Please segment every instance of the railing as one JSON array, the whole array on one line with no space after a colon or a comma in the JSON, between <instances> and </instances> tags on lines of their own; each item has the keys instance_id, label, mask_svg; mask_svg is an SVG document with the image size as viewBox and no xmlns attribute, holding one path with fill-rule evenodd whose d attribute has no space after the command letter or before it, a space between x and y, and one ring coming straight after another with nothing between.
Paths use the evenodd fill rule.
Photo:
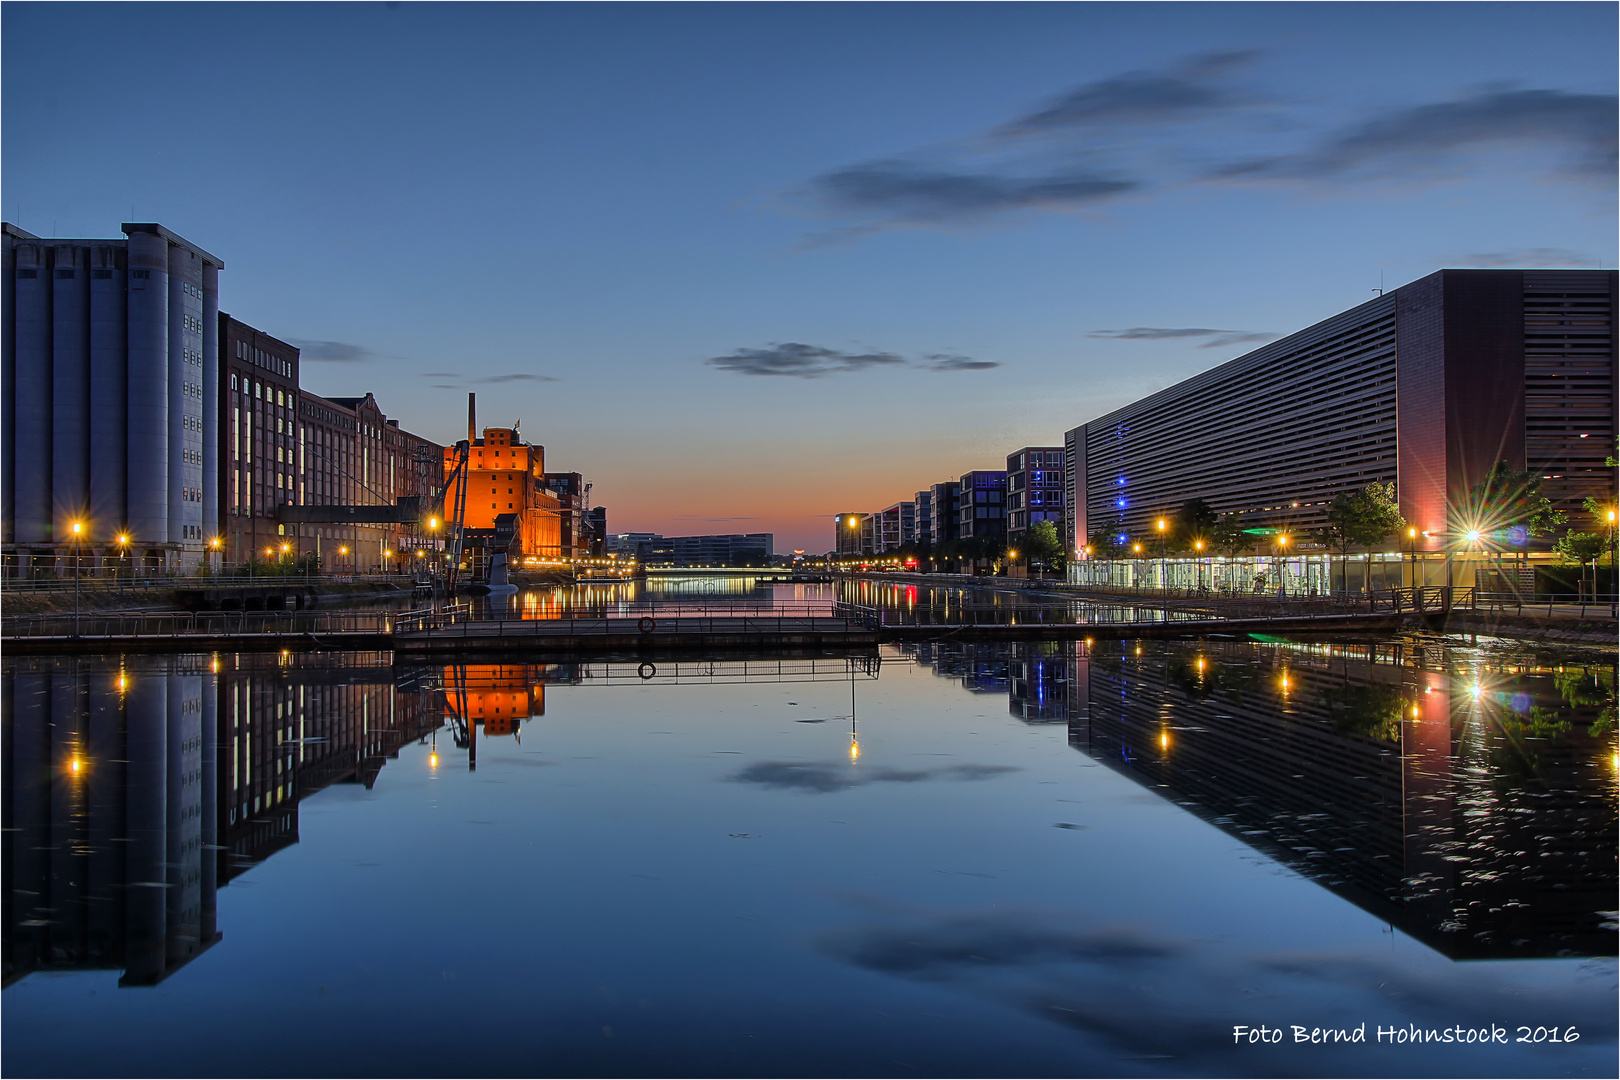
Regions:
<instances>
[{"instance_id":1,"label":"railing","mask_svg":"<svg viewBox=\"0 0 1620 1080\"><path fill-rule=\"evenodd\" d=\"M1570 615L1584 619L1588 612L1615 614L1617 599L1615 593L1593 595L1589 593L1534 594L1476 591L1475 605L1479 608L1504 612L1511 608L1516 614L1545 612L1545 617L1552 618L1559 614Z\"/></svg>"},{"instance_id":2,"label":"railing","mask_svg":"<svg viewBox=\"0 0 1620 1080\"><path fill-rule=\"evenodd\" d=\"M398 633L433 631L433 637L500 638L531 638L551 636L573 636L726 633L791 633L848 631L853 625L873 630L880 625L876 610L822 602L793 605L742 604L694 605L675 603L626 604L557 613L556 617L475 619L465 616L466 604L437 613L407 612L395 618ZM463 613L447 617L454 610Z\"/></svg>"},{"instance_id":3,"label":"railing","mask_svg":"<svg viewBox=\"0 0 1620 1080\"><path fill-rule=\"evenodd\" d=\"M312 611L259 612L255 611L172 612L166 611L79 614L7 615L0 619L0 633L6 640L49 638L165 638L297 636L343 633L388 634L396 617L388 612Z\"/></svg>"},{"instance_id":4,"label":"railing","mask_svg":"<svg viewBox=\"0 0 1620 1080\"><path fill-rule=\"evenodd\" d=\"M187 576L149 575L81 576L76 584L81 591L160 589L183 590L243 587L287 588L347 583L389 583L409 587L414 582L410 575L384 574L325 574L307 575L289 572L252 575ZM72 575L61 578L0 578L0 590L8 592L72 592L76 587Z\"/></svg>"},{"instance_id":5,"label":"railing","mask_svg":"<svg viewBox=\"0 0 1620 1080\"><path fill-rule=\"evenodd\" d=\"M439 608L426 608L399 613L394 617L392 628L394 633L406 633L445 628L467 619L470 614L470 604L462 603Z\"/></svg>"}]
</instances>

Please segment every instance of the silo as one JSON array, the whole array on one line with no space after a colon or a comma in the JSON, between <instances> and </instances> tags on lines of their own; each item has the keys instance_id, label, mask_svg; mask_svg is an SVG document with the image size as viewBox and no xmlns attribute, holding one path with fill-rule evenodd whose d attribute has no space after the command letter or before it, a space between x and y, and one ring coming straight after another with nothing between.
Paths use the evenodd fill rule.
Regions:
<instances>
[{"instance_id":1,"label":"silo","mask_svg":"<svg viewBox=\"0 0 1620 1080\"><path fill-rule=\"evenodd\" d=\"M14 456L19 453L29 464L14 473L15 540L19 544L49 543L52 539L51 488L52 347L51 272L44 244L28 242L16 245L14 335L15 388L7 408L14 437Z\"/></svg>"},{"instance_id":2,"label":"silo","mask_svg":"<svg viewBox=\"0 0 1620 1080\"><path fill-rule=\"evenodd\" d=\"M130 232L128 242L128 362L127 495L128 524L134 544L160 544L170 540L168 494L169 464L169 331L168 242L163 236L144 232Z\"/></svg>"},{"instance_id":3,"label":"silo","mask_svg":"<svg viewBox=\"0 0 1620 1080\"><path fill-rule=\"evenodd\" d=\"M107 533L103 523L89 521L89 453L90 349L89 278L85 246L76 244L60 244L54 246L52 281L52 412L51 473L53 496L52 519L59 531L59 542L80 545ZM85 530L75 536L70 527L76 522Z\"/></svg>"},{"instance_id":4,"label":"silo","mask_svg":"<svg viewBox=\"0 0 1620 1080\"><path fill-rule=\"evenodd\" d=\"M89 260L90 423L89 428L90 484L90 516L96 541L107 545L127 526L125 453L128 444L127 285L123 242L92 245Z\"/></svg>"},{"instance_id":5,"label":"silo","mask_svg":"<svg viewBox=\"0 0 1620 1080\"><path fill-rule=\"evenodd\" d=\"M220 420L220 372L223 362L221 351L218 285L219 267L210 261L204 261L202 268L203 373L202 448L202 518L205 543L220 534L220 460L221 446L218 433Z\"/></svg>"}]
</instances>

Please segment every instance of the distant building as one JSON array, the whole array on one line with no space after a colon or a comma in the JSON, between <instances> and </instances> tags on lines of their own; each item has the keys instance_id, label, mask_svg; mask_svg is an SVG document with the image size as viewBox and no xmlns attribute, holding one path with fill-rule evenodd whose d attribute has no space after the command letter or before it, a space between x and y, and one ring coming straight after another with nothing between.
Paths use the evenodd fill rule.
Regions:
<instances>
[{"instance_id":1,"label":"distant building","mask_svg":"<svg viewBox=\"0 0 1620 1080\"><path fill-rule=\"evenodd\" d=\"M959 484L958 539L980 538L1003 539L1006 532L1006 509L1005 500L1008 474L1004 471L979 470L962 475Z\"/></svg>"},{"instance_id":2,"label":"distant building","mask_svg":"<svg viewBox=\"0 0 1620 1080\"><path fill-rule=\"evenodd\" d=\"M923 490L915 493L913 501L915 509L915 541L918 547L926 551L931 548L933 540L932 523L932 490Z\"/></svg>"},{"instance_id":3,"label":"distant building","mask_svg":"<svg viewBox=\"0 0 1620 1080\"><path fill-rule=\"evenodd\" d=\"M912 502L900 502L880 511L877 553L892 552L915 543L916 505Z\"/></svg>"},{"instance_id":4,"label":"distant building","mask_svg":"<svg viewBox=\"0 0 1620 1080\"><path fill-rule=\"evenodd\" d=\"M44 240L6 222L0 315L3 326L3 441L0 487L6 573L55 573L73 559L85 572L121 566L149 571L190 570L201 562L219 528L218 433L218 277L223 261L156 223L125 223L123 239Z\"/></svg>"},{"instance_id":5,"label":"distant building","mask_svg":"<svg viewBox=\"0 0 1620 1080\"><path fill-rule=\"evenodd\" d=\"M863 553L861 546L862 520L866 515L855 512L843 512L834 517L834 541L833 552L835 556L853 557Z\"/></svg>"},{"instance_id":6,"label":"distant building","mask_svg":"<svg viewBox=\"0 0 1620 1080\"><path fill-rule=\"evenodd\" d=\"M636 557L642 545L649 542L662 539L662 535L654 533L623 533L609 536L605 543L606 553L632 558Z\"/></svg>"},{"instance_id":7,"label":"distant building","mask_svg":"<svg viewBox=\"0 0 1620 1080\"><path fill-rule=\"evenodd\" d=\"M606 543L608 538L607 525L607 512L606 507L598 506L590 509L586 514L586 521L590 543L589 555L600 556L606 554Z\"/></svg>"},{"instance_id":8,"label":"distant building","mask_svg":"<svg viewBox=\"0 0 1620 1080\"><path fill-rule=\"evenodd\" d=\"M931 485L929 490L930 528L931 542L937 546L960 537L960 495L961 485L957 480Z\"/></svg>"},{"instance_id":9,"label":"distant building","mask_svg":"<svg viewBox=\"0 0 1620 1080\"><path fill-rule=\"evenodd\" d=\"M503 541L508 526L513 534L509 544L499 545L513 560L562 558L561 532L562 505L545 485L544 447L524 442L517 428L485 428L482 437L471 442L468 472L449 488L446 499L447 510L455 504L460 486L466 484L464 548L471 573L482 574L489 556L496 551L498 518L513 515L500 531ZM453 468L453 449L445 450L446 474Z\"/></svg>"},{"instance_id":10,"label":"distant building","mask_svg":"<svg viewBox=\"0 0 1620 1080\"><path fill-rule=\"evenodd\" d=\"M1007 459L1007 489L1006 494L1007 532L1009 543L1017 543L1030 527L1040 521L1052 522L1061 539L1065 521L1065 455L1063 446L1050 447L1025 447L1009 455Z\"/></svg>"},{"instance_id":11,"label":"distant building","mask_svg":"<svg viewBox=\"0 0 1620 1080\"><path fill-rule=\"evenodd\" d=\"M547 472L543 478L544 486L558 500L559 546L563 559L589 556L590 552L589 528L585 503L588 489L581 474L576 472L563 473Z\"/></svg>"},{"instance_id":12,"label":"distant building","mask_svg":"<svg viewBox=\"0 0 1620 1080\"><path fill-rule=\"evenodd\" d=\"M679 537L660 537L637 545L642 562L649 566L715 567L768 566L774 553L774 533L755 534L722 534Z\"/></svg>"}]
</instances>

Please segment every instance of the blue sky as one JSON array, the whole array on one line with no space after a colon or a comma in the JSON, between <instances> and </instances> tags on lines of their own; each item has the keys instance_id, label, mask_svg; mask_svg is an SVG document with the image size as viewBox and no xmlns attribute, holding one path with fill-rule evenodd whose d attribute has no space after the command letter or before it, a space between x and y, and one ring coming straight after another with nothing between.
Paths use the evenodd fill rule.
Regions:
<instances>
[{"instance_id":1,"label":"blue sky","mask_svg":"<svg viewBox=\"0 0 1620 1080\"><path fill-rule=\"evenodd\" d=\"M331 396L371 392L406 427L445 442L464 430L465 392L478 391L481 423L521 423L553 468L585 472L615 531L776 531L779 548L827 549L834 512L875 509L973 468L994 468L1017 446L1061 443L1062 430L1442 266L1615 265L1615 4L1063 4L936 5L8 4L3 8L3 216L42 236L116 236L122 220L157 220L225 259L221 306L264 331L305 345L304 385Z\"/></svg>"}]
</instances>

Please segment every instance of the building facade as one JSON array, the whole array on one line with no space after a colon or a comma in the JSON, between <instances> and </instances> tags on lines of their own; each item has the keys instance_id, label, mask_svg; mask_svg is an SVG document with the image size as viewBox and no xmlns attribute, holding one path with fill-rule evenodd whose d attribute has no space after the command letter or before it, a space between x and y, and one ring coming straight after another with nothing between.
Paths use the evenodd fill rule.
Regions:
<instances>
[{"instance_id":1,"label":"building facade","mask_svg":"<svg viewBox=\"0 0 1620 1080\"><path fill-rule=\"evenodd\" d=\"M4 225L1 367L3 371L3 541L7 574L55 573L71 564L75 569L190 570L200 564L219 525L217 454L220 391L217 384L218 277L223 261L156 223L125 223L123 239L46 241L8 223Z\"/></svg>"},{"instance_id":2,"label":"building facade","mask_svg":"<svg viewBox=\"0 0 1620 1080\"><path fill-rule=\"evenodd\" d=\"M298 501L298 423L299 349L220 312L219 316L221 419L218 447L221 518L221 558L226 565L239 566L251 559L277 559L286 537L279 520L280 507Z\"/></svg>"},{"instance_id":3,"label":"building facade","mask_svg":"<svg viewBox=\"0 0 1620 1080\"><path fill-rule=\"evenodd\" d=\"M893 504L878 513L879 522L878 553L893 552L915 544L916 530L916 504L908 501Z\"/></svg>"},{"instance_id":4,"label":"building facade","mask_svg":"<svg viewBox=\"0 0 1620 1080\"><path fill-rule=\"evenodd\" d=\"M1007 459L1007 489L1006 494L1007 534L1010 543L1017 543L1031 526L1041 521L1051 522L1062 537L1065 520L1065 453L1063 447L1024 447L1009 455Z\"/></svg>"},{"instance_id":5,"label":"building facade","mask_svg":"<svg viewBox=\"0 0 1620 1080\"><path fill-rule=\"evenodd\" d=\"M963 475L959 480L958 501L958 539L981 538L999 540L1006 534L1006 509L1005 500L1008 474L1004 471L978 470Z\"/></svg>"},{"instance_id":6,"label":"building facade","mask_svg":"<svg viewBox=\"0 0 1620 1080\"><path fill-rule=\"evenodd\" d=\"M915 511L915 544L925 551L931 549L933 540L932 525L932 491L926 489L915 493L913 500Z\"/></svg>"},{"instance_id":7,"label":"building facade","mask_svg":"<svg viewBox=\"0 0 1620 1080\"><path fill-rule=\"evenodd\" d=\"M1064 436L1070 511L1066 540L1082 558L1089 536L1148 536L1155 520L1197 497L1218 513L1239 513L1250 527L1297 534L1322 525L1334 496L1376 483L1395 483L1403 517L1417 530L1416 553L1451 550L1470 532L1491 530L1469 495L1498 460L1541 477L1543 493L1578 522L1583 498L1614 499L1614 471L1603 463L1615 446L1615 271L1442 270L1073 429Z\"/></svg>"},{"instance_id":8,"label":"building facade","mask_svg":"<svg viewBox=\"0 0 1620 1080\"><path fill-rule=\"evenodd\" d=\"M561 533L562 505L545 485L544 446L526 443L517 428L484 428L483 437L471 440L467 472L449 488L446 498L447 512L455 505L461 487L465 485L464 549L470 552L469 569L476 573L495 549L498 523L503 540L508 527L512 532L512 540L500 548L513 559L559 560L562 556ZM443 457L447 476L454 468L454 449L446 449ZM507 522L497 520L510 514Z\"/></svg>"},{"instance_id":9,"label":"building facade","mask_svg":"<svg viewBox=\"0 0 1620 1080\"><path fill-rule=\"evenodd\" d=\"M960 495L961 485L957 480L931 485L929 492L930 525L931 541L936 546L960 537Z\"/></svg>"}]
</instances>

